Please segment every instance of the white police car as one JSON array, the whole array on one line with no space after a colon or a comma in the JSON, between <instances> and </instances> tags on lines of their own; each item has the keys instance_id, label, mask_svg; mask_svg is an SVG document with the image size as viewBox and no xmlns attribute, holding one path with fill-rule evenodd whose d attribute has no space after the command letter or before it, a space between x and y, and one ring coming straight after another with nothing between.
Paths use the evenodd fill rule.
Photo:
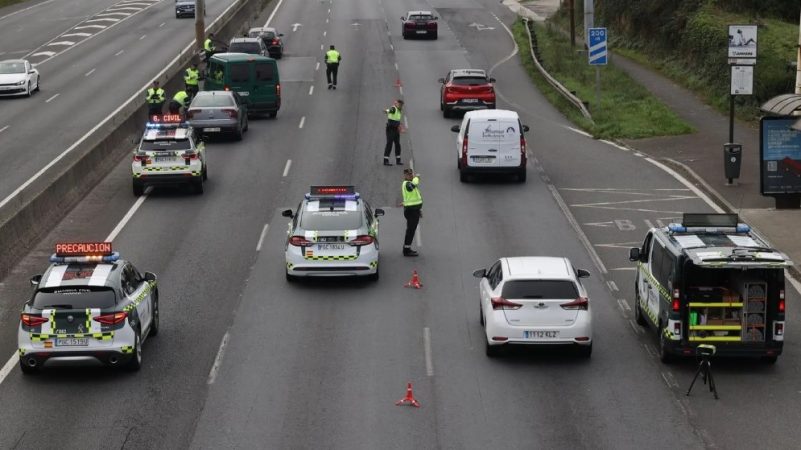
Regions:
<instances>
[{"instance_id":1,"label":"white police car","mask_svg":"<svg viewBox=\"0 0 801 450\"><path fill-rule=\"evenodd\" d=\"M96 243L59 243L50 259L52 264L43 274L31 277L31 284L36 287L33 294L23 308L18 331L18 347L20 368L24 374L34 373L44 366L83 364L125 365L132 370L138 370L142 363L142 343L150 336L156 336L159 328L158 291L156 276L148 271L142 274L129 262L119 258L119 254L112 251L111 242Z\"/></svg>"},{"instance_id":2,"label":"white police car","mask_svg":"<svg viewBox=\"0 0 801 450\"><path fill-rule=\"evenodd\" d=\"M368 276L375 280L379 278L379 222L377 218L385 214L382 209L374 209L356 193L353 186L312 186L310 191L294 213L291 209L283 211L282 215L293 219L288 226L288 237L286 247L286 279L292 282L296 277L329 276Z\"/></svg>"},{"instance_id":3,"label":"white police car","mask_svg":"<svg viewBox=\"0 0 801 450\"><path fill-rule=\"evenodd\" d=\"M185 123L180 115L165 115L161 116L152 116L148 123L140 143L134 152L132 164L133 192L134 196L141 196L148 185L176 185L189 184L195 193L202 194L204 189L204 182L207 178L207 170L204 144L192 127Z\"/></svg>"}]
</instances>

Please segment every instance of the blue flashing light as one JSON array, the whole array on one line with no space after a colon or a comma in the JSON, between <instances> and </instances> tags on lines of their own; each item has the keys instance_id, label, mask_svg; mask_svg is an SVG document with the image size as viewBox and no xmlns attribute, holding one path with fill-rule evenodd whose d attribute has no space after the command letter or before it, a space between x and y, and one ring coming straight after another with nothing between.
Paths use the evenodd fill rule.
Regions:
<instances>
[{"instance_id":1,"label":"blue flashing light","mask_svg":"<svg viewBox=\"0 0 801 450\"><path fill-rule=\"evenodd\" d=\"M188 122L172 123L158 123L146 122L146 129L166 129L185 128L189 127Z\"/></svg>"},{"instance_id":2,"label":"blue flashing light","mask_svg":"<svg viewBox=\"0 0 801 450\"><path fill-rule=\"evenodd\" d=\"M346 194L324 195L313 195L310 193L306 193L304 197L307 200L355 200L353 201L360 199L360 193Z\"/></svg>"},{"instance_id":3,"label":"blue flashing light","mask_svg":"<svg viewBox=\"0 0 801 450\"><path fill-rule=\"evenodd\" d=\"M736 232L739 233L748 233L752 230L751 229L749 225L743 223L739 223L736 228Z\"/></svg>"},{"instance_id":4,"label":"blue flashing light","mask_svg":"<svg viewBox=\"0 0 801 450\"><path fill-rule=\"evenodd\" d=\"M74 263L109 263L116 262L120 257L119 252L114 252L109 255L95 255L73 256L58 256L55 254L51 255L49 259L51 263L65 264Z\"/></svg>"},{"instance_id":5,"label":"blue flashing light","mask_svg":"<svg viewBox=\"0 0 801 450\"><path fill-rule=\"evenodd\" d=\"M682 233L687 231L687 227L684 226L680 224L672 223L668 225L668 227L669 231L673 233Z\"/></svg>"}]
</instances>

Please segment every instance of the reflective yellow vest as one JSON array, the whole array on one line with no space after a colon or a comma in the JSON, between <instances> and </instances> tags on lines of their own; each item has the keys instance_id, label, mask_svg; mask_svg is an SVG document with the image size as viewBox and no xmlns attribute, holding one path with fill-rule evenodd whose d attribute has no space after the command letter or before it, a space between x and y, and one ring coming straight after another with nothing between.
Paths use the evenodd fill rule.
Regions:
<instances>
[{"instance_id":1,"label":"reflective yellow vest","mask_svg":"<svg viewBox=\"0 0 801 450\"><path fill-rule=\"evenodd\" d=\"M423 203L422 197L418 186L419 184L419 177L415 176L412 181L408 181L404 180L401 187L403 199L403 206L406 207L420 205ZM411 184L413 188L410 192L407 188L407 184Z\"/></svg>"},{"instance_id":2,"label":"reflective yellow vest","mask_svg":"<svg viewBox=\"0 0 801 450\"><path fill-rule=\"evenodd\" d=\"M330 50L326 52L326 63L329 64L336 63L338 64L340 60L340 53L336 50Z\"/></svg>"},{"instance_id":3,"label":"reflective yellow vest","mask_svg":"<svg viewBox=\"0 0 801 450\"><path fill-rule=\"evenodd\" d=\"M388 110L387 111L387 118L389 121L400 122L402 117L402 113L399 108L393 106Z\"/></svg>"},{"instance_id":4,"label":"reflective yellow vest","mask_svg":"<svg viewBox=\"0 0 801 450\"><path fill-rule=\"evenodd\" d=\"M154 104L163 103L165 99L165 93L163 89L159 88L155 90L152 87L147 90L147 103Z\"/></svg>"},{"instance_id":5,"label":"reflective yellow vest","mask_svg":"<svg viewBox=\"0 0 801 450\"><path fill-rule=\"evenodd\" d=\"M204 43L204 50L208 52L212 52L216 49L215 48L211 39L212 38L207 38Z\"/></svg>"},{"instance_id":6,"label":"reflective yellow vest","mask_svg":"<svg viewBox=\"0 0 801 450\"><path fill-rule=\"evenodd\" d=\"M186 85L194 86L198 85L199 75L199 71L190 67L186 69L186 72L184 78Z\"/></svg>"},{"instance_id":7,"label":"reflective yellow vest","mask_svg":"<svg viewBox=\"0 0 801 450\"><path fill-rule=\"evenodd\" d=\"M183 106L188 106L185 101L187 100L189 96L188 95L185 91L179 91L174 95L173 100L176 101Z\"/></svg>"}]
</instances>

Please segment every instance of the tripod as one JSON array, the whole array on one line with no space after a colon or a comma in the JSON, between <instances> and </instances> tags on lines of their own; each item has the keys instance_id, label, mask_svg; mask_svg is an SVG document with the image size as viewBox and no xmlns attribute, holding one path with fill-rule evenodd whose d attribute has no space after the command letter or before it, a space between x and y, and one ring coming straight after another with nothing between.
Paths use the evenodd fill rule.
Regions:
<instances>
[{"instance_id":1,"label":"tripod","mask_svg":"<svg viewBox=\"0 0 801 450\"><path fill-rule=\"evenodd\" d=\"M713 377L711 371L711 364L710 359L711 355L707 354L700 354L701 360L695 373L695 375L687 391L686 396L689 396L692 389L700 373L704 384L708 383L709 389L713 394L715 399L719 399Z\"/></svg>"}]
</instances>

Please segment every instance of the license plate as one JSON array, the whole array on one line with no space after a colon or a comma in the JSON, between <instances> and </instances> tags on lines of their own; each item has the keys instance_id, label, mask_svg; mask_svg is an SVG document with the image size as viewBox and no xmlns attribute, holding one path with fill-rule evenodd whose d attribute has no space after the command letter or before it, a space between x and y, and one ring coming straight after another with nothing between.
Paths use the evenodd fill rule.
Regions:
<instances>
[{"instance_id":1,"label":"license plate","mask_svg":"<svg viewBox=\"0 0 801 450\"><path fill-rule=\"evenodd\" d=\"M218 127L213 127L215 128L204 128L203 131L206 132L219 132L222 130Z\"/></svg>"},{"instance_id":2,"label":"license plate","mask_svg":"<svg viewBox=\"0 0 801 450\"><path fill-rule=\"evenodd\" d=\"M345 244L317 244L317 250L320 251L340 250L344 250L345 248Z\"/></svg>"},{"instance_id":3,"label":"license plate","mask_svg":"<svg viewBox=\"0 0 801 450\"><path fill-rule=\"evenodd\" d=\"M490 163L495 159L492 157L479 157L475 156L471 158L474 162L481 163Z\"/></svg>"},{"instance_id":4,"label":"license plate","mask_svg":"<svg viewBox=\"0 0 801 450\"><path fill-rule=\"evenodd\" d=\"M533 331L524 331L524 338L529 339L551 339L558 338L559 331L548 331L537 330Z\"/></svg>"},{"instance_id":5,"label":"license plate","mask_svg":"<svg viewBox=\"0 0 801 450\"><path fill-rule=\"evenodd\" d=\"M168 162L172 162L176 160L175 159L173 156L155 156L154 160L155 160L156 163Z\"/></svg>"},{"instance_id":6,"label":"license plate","mask_svg":"<svg viewBox=\"0 0 801 450\"><path fill-rule=\"evenodd\" d=\"M419 34L425 34L428 32L425 30L417 30L416 33Z\"/></svg>"},{"instance_id":7,"label":"license plate","mask_svg":"<svg viewBox=\"0 0 801 450\"><path fill-rule=\"evenodd\" d=\"M462 102L465 103L478 103L478 99L463 99Z\"/></svg>"},{"instance_id":8,"label":"license plate","mask_svg":"<svg viewBox=\"0 0 801 450\"><path fill-rule=\"evenodd\" d=\"M241 96L248 96L249 94L249 92L245 92L247 91L243 92L239 92L237 93Z\"/></svg>"},{"instance_id":9,"label":"license plate","mask_svg":"<svg viewBox=\"0 0 801 450\"><path fill-rule=\"evenodd\" d=\"M60 347L71 346L88 346L88 338L56 338L56 346Z\"/></svg>"}]
</instances>

